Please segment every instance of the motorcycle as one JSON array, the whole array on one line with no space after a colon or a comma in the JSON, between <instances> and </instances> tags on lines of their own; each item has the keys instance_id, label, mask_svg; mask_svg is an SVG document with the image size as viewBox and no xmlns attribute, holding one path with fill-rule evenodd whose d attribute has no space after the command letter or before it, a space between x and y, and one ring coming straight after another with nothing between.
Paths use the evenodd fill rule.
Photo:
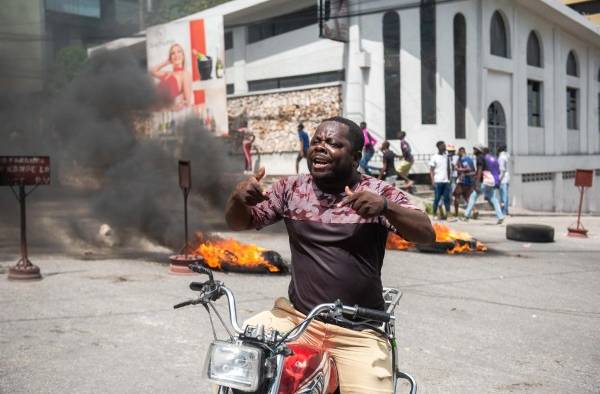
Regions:
<instances>
[{"instance_id":1,"label":"motorcycle","mask_svg":"<svg viewBox=\"0 0 600 394\"><path fill-rule=\"evenodd\" d=\"M339 393L339 382L335 361L328 352L305 344L294 343L304 332L312 321L318 317L339 322L347 326L358 325L372 329L387 339L390 344L392 363L394 394L399 378L408 381L411 394L417 394L417 384L413 377L397 369L397 348L395 338L394 311L402 295L398 289L384 288L385 311L376 310L355 306L344 305L339 301L321 304L314 307L303 320L290 331L286 333L266 329L263 325L240 327L237 318L236 302L233 292L218 280L214 280L212 271L197 263L188 267L196 273L208 275L208 280L204 282L192 282L189 286L191 290L199 292L198 297L175 305L175 309L190 305L202 305L208 313L214 338L208 350L205 363L205 370L208 380L216 386L218 394L233 394L243 392L259 394L332 394ZM230 323L234 332L231 331L213 304L223 296L227 298ZM230 336L228 340L217 340L211 309Z\"/></svg>"}]
</instances>

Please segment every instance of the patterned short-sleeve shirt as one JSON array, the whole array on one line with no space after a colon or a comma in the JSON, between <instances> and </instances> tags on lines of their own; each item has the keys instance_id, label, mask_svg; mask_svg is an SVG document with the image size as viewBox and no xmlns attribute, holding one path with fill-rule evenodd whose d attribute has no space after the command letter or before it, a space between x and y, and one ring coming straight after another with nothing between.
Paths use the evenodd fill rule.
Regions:
<instances>
[{"instance_id":1,"label":"patterned short-sleeve shirt","mask_svg":"<svg viewBox=\"0 0 600 394\"><path fill-rule=\"evenodd\" d=\"M269 199L251 208L252 225L258 229L283 219L288 231L292 260L292 277L289 289L289 297L294 307L305 314L320 303L332 302L339 299L345 304L362 306L381 310L384 306L382 295L381 271L388 231L396 231L384 216L367 219L362 218L349 206L336 206L347 194L331 194L321 191L314 182L311 175L282 178L266 191ZM367 190L385 197L390 201L407 208L416 209L408 200L404 193L387 183L362 174L359 181L353 188L354 192Z\"/></svg>"}]
</instances>

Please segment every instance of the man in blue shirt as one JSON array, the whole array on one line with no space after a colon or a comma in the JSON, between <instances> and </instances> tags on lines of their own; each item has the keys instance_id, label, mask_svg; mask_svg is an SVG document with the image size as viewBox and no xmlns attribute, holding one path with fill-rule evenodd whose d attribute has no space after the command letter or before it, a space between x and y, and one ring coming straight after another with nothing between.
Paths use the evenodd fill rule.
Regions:
<instances>
[{"instance_id":1,"label":"man in blue shirt","mask_svg":"<svg viewBox=\"0 0 600 394\"><path fill-rule=\"evenodd\" d=\"M302 159L307 157L307 153L310 143L310 139L309 134L305 131L302 122L298 126L298 136L300 143L300 147L298 155L296 159L296 166L295 164L296 174L300 173L299 172L299 164Z\"/></svg>"}]
</instances>

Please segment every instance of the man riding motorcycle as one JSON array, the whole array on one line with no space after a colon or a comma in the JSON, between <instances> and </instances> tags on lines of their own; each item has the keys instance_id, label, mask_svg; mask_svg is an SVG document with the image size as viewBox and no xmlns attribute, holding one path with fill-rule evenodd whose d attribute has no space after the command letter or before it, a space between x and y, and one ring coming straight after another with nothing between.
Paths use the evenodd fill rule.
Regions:
<instances>
[{"instance_id":1,"label":"man riding motorcycle","mask_svg":"<svg viewBox=\"0 0 600 394\"><path fill-rule=\"evenodd\" d=\"M265 191L259 182L265 175L264 167L254 176L238 184L229 198L226 210L226 220L231 230L259 229L283 219L288 230L292 259L292 276L288 292L289 299L279 298L271 311L265 311L249 319L246 324L256 325L260 324L283 332L291 330L316 305L340 299L342 303L383 310L381 271L388 231L394 231L408 241L419 243L432 243L436 238L428 216L410 204L405 194L391 185L357 171L363 145L363 135L358 125L346 118L334 117L324 120L318 127L311 141L307 156L310 174L282 178ZM392 393L392 372L387 341L372 330L353 326L343 327L339 322L320 319L313 322L299 341L328 351L335 360L339 373L341 393Z\"/></svg>"}]
</instances>

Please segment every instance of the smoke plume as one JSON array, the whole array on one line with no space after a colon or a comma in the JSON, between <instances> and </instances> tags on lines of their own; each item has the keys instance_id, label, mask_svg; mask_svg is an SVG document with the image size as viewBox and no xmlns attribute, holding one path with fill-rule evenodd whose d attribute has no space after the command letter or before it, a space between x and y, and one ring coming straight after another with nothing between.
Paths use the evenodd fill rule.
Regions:
<instances>
[{"instance_id":1,"label":"smoke plume","mask_svg":"<svg viewBox=\"0 0 600 394\"><path fill-rule=\"evenodd\" d=\"M144 237L156 243L174 248L182 246L183 228L183 197L178 185L177 163L179 159L191 160L193 186L189 210L190 230L209 228L216 217L220 217L224 202L241 169L241 164L231 159L227 145L221 138L217 138L198 121L188 120L177 131L178 138L168 141L148 138L136 132L135 124L169 102L158 94L151 79L135 58L125 50L103 52L92 57L78 77L54 98L28 96L3 100L0 104L0 155L49 155L51 159L52 186L37 188L28 205L39 207L28 218L28 227L33 238L44 238L60 233L71 241L93 244L97 241L99 224L106 223L111 227L118 243L126 245L133 239ZM0 190L0 222L14 228L18 223L18 206L9 190ZM53 214L53 210L67 211L65 214Z\"/></svg>"}]
</instances>

